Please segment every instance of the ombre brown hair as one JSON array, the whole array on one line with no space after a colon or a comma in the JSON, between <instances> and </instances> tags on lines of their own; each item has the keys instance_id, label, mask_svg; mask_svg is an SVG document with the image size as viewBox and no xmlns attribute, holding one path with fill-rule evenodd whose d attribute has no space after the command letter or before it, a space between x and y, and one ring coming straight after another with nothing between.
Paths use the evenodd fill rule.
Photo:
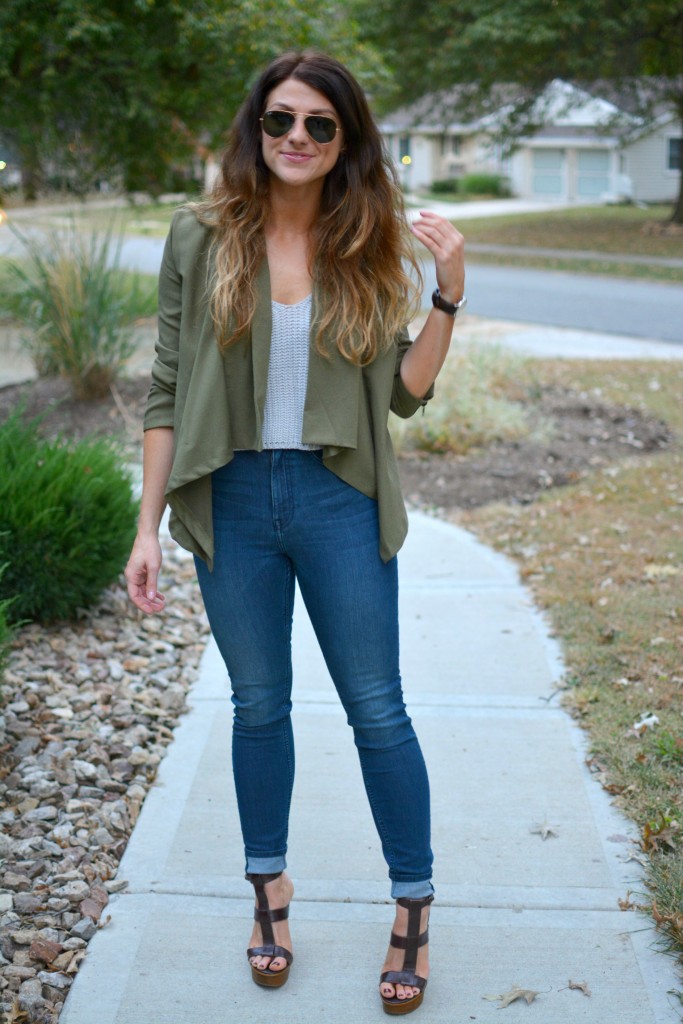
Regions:
<instances>
[{"instance_id":1,"label":"ombre brown hair","mask_svg":"<svg viewBox=\"0 0 683 1024\"><path fill-rule=\"evenodd\" d=\"M287 79L296 79L325 95L336 111L343 127L344 150L325 179L319 216L313 230L311 274L324 299L317 325L316 348L325 355L323 336L328 328L343 356L355 364L365 365L390 346L396 334L418 310L421 275L412 248L399 184L362 90L357 81L341 63L324 54L308 51L281 55L265 69L244 102L231 127L228 144L221 161L221 172L212 191L199 202L191 205L200 221L214 227L213 251L215 266L211 297L213 317L220 345L228 347L249 331L256 304L255 279L266 253L264 230L269 214L269 173L262 156L260 123L270 92ZM408 273L412 266L415 282Z\"/></svg>"}]
</instances>

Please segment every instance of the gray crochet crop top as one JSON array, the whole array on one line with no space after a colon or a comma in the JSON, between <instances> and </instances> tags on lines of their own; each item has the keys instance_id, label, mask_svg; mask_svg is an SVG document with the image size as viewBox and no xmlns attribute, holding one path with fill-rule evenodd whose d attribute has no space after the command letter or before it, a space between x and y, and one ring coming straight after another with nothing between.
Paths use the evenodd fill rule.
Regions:
<instances>
[{"instance_id":1,"label":"gray crochet crop top","mask_svg":"<svg viewBox=\"0 0 683 1024\"><path fill-rule=\"evenodd\" d=\"M317 446L304 444L302 440L303 416L308 374L309 345L312 299L310 295L298 303L290 305L272 301L272 329L263 430L263 448L268 449L286 448L290 449L313 450Z\"/></svg>"}]
</instances>

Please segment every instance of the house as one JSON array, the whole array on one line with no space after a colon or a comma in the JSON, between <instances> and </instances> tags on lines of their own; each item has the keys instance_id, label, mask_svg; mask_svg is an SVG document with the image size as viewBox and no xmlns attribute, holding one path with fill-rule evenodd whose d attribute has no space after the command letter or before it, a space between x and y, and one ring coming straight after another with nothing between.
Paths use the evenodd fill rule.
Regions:
<instances>
[{"instance_id":1,"label":"house","mask_svg":"<svg viewBox=\"0 0 683 1024\"><path fill-rule=\"evenodd\" d=\"M506 178L514 196L571 202L601 202L626 198L646 202L673 202L677 196L681 167L681 125L673 110L663 106L656 121L647 125L605 90L603 96L557 79L549 85L535 106L534 121L541 126L530 135L518 139L512 152L506 151L497 139L498 130L511 106L500 90L500 106L477 118L458 118L458 91L425 98L380 120L380 128L406 190L425 188L437 179L456 178L472 173L492 173Z\"/></svg>"}]
</instances>

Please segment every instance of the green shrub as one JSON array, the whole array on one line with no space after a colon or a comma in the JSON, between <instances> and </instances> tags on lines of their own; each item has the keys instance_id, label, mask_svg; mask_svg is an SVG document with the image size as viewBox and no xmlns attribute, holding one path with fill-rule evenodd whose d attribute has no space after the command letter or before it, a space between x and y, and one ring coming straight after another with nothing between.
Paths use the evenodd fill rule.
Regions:
<instances>
[{"instance_id":1,"label":"green shrub","mask_svg":"<svg viewBox=\"0 0 683 1024\"><path fill-rule=\"evenodd\" d=\"M10 622L33 620L45 623L70 618L94 603L102 591L118 577L134 539L136 510L129 477L117 453L108 440L90 440L71 445L59 440L50 443L39 436L37 420L25 424L17 411L0 428L0 564L9 563L0 581L0 601L12 599L7 611Z\"/></svg>"},{"instance_id":2,"label":"green shrub","mask_svg":"<svg viewBox=\"0 0 683 1024\"><path fill-rule=\"evenodd\" d=\"M11 599L0 600L0 691L2 687L3 675L9 654L13 631L8 621L9 607L11 603ZM0 584L1 586L2 577L8 566L0 566Z\"/></svg>"},{"instance_id":3,"label":"green shrub","mask_svg":"<svg viewBox=\"0 0 683 1024\"><path fill-rule=\"evenodd\" d=\"M459 190L459 182L457 178L449 178L445 179L439 179L432 182L430 188L432 192L436 194L457 193Z\"/></svg>"},{"instance_id":4,"label":"green shrub","mask_svg":"<svg viewBox=\"0 0 683 1024\"><path fill-rule=\"evenodd\" d=\"M459 192L472 195L491 195L499 197L505 197L510 195L509 187L504 179L497 175L489 174L478 173L466 175L459 179L458 188Z\"/></svg>"},{"instance_id":5,"label":"green shrub","mask_svg":"<svg viewBox=\"0 0 683 1024\"><path fill-rule=\"evenodd\" d=\"M132 352L135 321L143 310L153 310L153 290L142 275L125 273L119 268L123 234L114 235L113 224L101 232L79 232L73 221L70 226L33 237L11 227L25 249L25 259L10 261L11 286L5 304L13 316L28 329L24 339L40 374L57 374L68 380L77 398L96 398L104 395Z\"/></svg>"}]
</instances>

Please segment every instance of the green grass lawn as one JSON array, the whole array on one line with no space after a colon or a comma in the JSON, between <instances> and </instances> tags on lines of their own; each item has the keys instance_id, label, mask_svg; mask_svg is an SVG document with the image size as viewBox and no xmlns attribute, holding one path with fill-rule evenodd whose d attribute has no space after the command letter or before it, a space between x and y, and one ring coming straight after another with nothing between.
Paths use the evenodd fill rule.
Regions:
<instances>
[{"instance_id":1,"label":"green grass lawn","mask_svg":"<svg viewBox=\"0 0 683 1024\"><path fill-rule=\"evenodd\" d=\"M646 279L672 283L683 283L683 267L659 266L651 262L651 256L683 260L683 230L666 231L671 208L667 206L655 206L644 209L628 206L608 206L604 207L587 207L464 220L458 225L465 237L466 245L480 243L513 247L516 251L508 253L484 253L469 251L468 258L471 262ZM586 252L600 255L578 258L571 256L543 256L524 251L533 248L565 250L569 253ZM623 254L639 258L638 262L619 261L618 256ZM458 221L456 213L452 219L457 226Z\"/></svg>"},{"instance_id":2,"label":"green grass lawn","mask_svg":"<svg viewBox=\"0 0 683 1024\"><path fill-rule=\"evenodd\" d=\"M49 210L36 205L34 214L29 218L23 216L17 219L17 226L21 229L29 226L34 227L54 228L62 225L66 227L73 223L78 227L94 230L105 230L114 224L115 231L121 226L127 234L157 237L166 237L172 216L179 204L175 203L167 204L122 205L115 208L98 208L85 203L82 208L73 213L56 209ZM12 223L12 208L7 213L9 223Z\"/></svg>"},{"instance_id":3,"label":"green grass lawn","mask_svg":"<svg viewBox=\"0 0 683 1024\"><path fill-rule=\"evenodd\" d=\"M596 252L600 253L683 258L683 233L665 234L660 231L672 210L667 206L655 206L644 209L632 206L605 206L572 208L563 210L468 220L462 224L468 242L482 242L523 248L534 247Z\"/></svg>"}]
</instances>

